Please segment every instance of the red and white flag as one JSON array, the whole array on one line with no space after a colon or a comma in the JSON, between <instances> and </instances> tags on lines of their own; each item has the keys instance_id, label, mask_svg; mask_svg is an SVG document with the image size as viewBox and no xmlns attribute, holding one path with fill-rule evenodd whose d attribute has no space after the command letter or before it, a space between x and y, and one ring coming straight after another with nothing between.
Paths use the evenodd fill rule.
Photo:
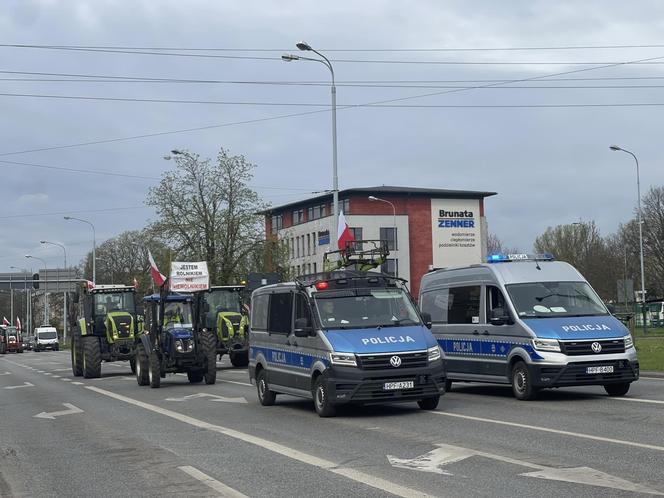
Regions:
<instances>
[{"instance_id":1,"label":"red and white flag","mask_svg":"<svg viewBox=\"0 0 664 498\"><path fill-rule=\"evenodd\" d=\"M148 249L148 258L150 266L150 272L153 279L156 284L161 287L164 283L166 279L164 275L160 273L160 272L154 260L150 251Z\"/></svg>"},{"instance_id":2,"label":"red and white flag","mask_svg":"<svg viewBox=\"0 0 664 498\"><path fill-rule=\"evenodd\" d=\"M341 251L346 248L350 242L354 240L354 238L346 221L343 211L339 212L338 229L337 231L338 235L338 247Z\"/></svg>"},{"instance_id":3,"label":"red and white flag","mask_svg":"<svg viewBox=\"0 0 664 498\"><path fill-rule=\"evenodd\" d=\"M7 318L3 316L3 324L1 325L6 326L10 326L11 324L7 319Z\"/></svg>"},{"instance_id":4,"label":"red and white flag","mask_svg":"<svg viewBox=\"0 0 664 498\"><path fill-rule=\"evenodd\" d=\"M21 326L21 322L19 317L17 315L16 320L16 326L19 331L23 330L22 329Z\"/></svg>"},{"instance_id":5,"label":"red and white flag","mask_svg":"<svg viewBox=\"0 0 664 498\"><path fill-rule=\"evenodd\" d=\"M87 290L91 290L95 288L95 286L94 282L90 281L91 280L86 280L85 284L87 289Z\"/></svg>"}]
</instances>

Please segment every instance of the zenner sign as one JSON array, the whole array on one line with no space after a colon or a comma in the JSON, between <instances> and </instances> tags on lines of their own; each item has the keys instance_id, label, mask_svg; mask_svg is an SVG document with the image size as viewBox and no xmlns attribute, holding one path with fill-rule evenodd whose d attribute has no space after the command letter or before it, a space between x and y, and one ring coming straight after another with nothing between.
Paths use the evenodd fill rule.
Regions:
<instances>
[{"instance_id":1,"label":"zenner sign","mask_svg":"<svg viewBox=\"0 0 664 498\"><path fill-rule=\"evenodd\" d=\"M209 274L206 260L201 262L171 262L170 286L170 291L191 292L205 290L209 289Z\"/></svg>"},{"instance_id":2,"label":"zenner sign","mask_svg":"<svg viewBox=\"0 0 664 498\"><path fill-rule=\"evenodd\" d=\"M483 246L487 243L483 239L482 218L480 214L480 201L476 199L431 199L433 266L438 268L477 263L482 262Z\"/></svg>"}]
</instances>

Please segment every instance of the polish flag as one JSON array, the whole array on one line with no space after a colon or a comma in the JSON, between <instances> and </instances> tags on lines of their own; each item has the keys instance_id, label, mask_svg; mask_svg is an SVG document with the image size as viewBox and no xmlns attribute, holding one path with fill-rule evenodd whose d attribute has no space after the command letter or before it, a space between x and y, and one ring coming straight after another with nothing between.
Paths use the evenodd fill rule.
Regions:
<instances>
[{"instance_id":1,"label":"polish flag","mask_svg":"<svg viewBox=\"0 0 664 498\"><path fill-rule=\"evenodd\" d=\"M21 326L21 322L19 317L17 315L16 320L16 326L19 331L23 330L22 329Z\"/></svg>"},{"instance_id":2,"label":"polish flag","mask_svg":"<svg viewBox=\"0 0 664 498\"><path fill-rule=\"evenodd\" d=\"M90 281L91 280L86 280L85 284L87 289L87 290L91 290L95 288L95 286L94 282Z\"/></svg>"},{"instance_id":3,"label":"polish flag","mask_svg":"<svg viewBox=\"0 0 664 498\"><path fill-rule=\"evenodd\" d=\"M148 258L150 266L150 272L153 279L156 284L161 287L164 283L166 279L164 275L160 273L156 264L152 256L150 251L148 249Z\"/></svg>"},{"instance_id":4,"label":"polish flag","mask_svg":"<svg viewBox=\"0 0 664 498\"><path fill-rule=\"evenodd\" d=\"M337 231L338 235L338 248L343 251L354 238L346 221L343 211L339 212L338 229Z\"/></svg>"},{"instance_id":5,"label":"polish flag","mask_svg":"<svg viewBox=\"0 0 664 498\"><path fill-rule=\"evenodd\" d=\"M10 326L11 324L7 319L7 318L3 316L3 326Z\"/></svg>"}]
</instances>

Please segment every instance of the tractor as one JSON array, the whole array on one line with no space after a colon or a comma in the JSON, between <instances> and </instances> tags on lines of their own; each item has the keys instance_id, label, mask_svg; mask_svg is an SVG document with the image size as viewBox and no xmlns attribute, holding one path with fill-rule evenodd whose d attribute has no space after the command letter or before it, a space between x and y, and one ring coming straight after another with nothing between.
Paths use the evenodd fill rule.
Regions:
<instances>
[{"instance_id":1,"label":"tractor","mask_svg":"<svg viewBox=\"0 0 664 498\"><path fill-rule=\"evenodd\" d=\"M153 388L158 388L167 373L186 373L190 383L199 383L204 380L206 384L214 384L216 380L216 338L213 331L201 330L193 326L196 323L192 295L171 293L162 289L162 293L149 295L144 297L144 333L140 335L136 356L136 378L139 386L149 385Z\"/></svg>"},{"instance_id":2,"label":"tractor","mask_svg":"<svg viewBox=\"0 0 664 498\"><path fill-rule=\"evenodd\" d=\"M224 354L228 354L233 367L246 367L248 363L248 341L249 317L243 306L243 297L245 286L235 286L212 286L208 290L196 292L196 307L200 318L197 327L200 330L212 331L216 336L216 352L221 360Z\"/></svg>"},{"instance_id":3,"label":"tractor","mask_svg":"<svg viewBox=\"0 0 664 498\"><path fill-rule=\"evenodd\" d=\"M90 286L84 282L77 293L70 309L70 320L72 333L71 346L71 363L74 376L82 376L86 378L97 378L101 376L101 361L129 361L133 373L135 369L135 356L139 325L137 319L135 301L135 287L123 285L102 285Z\"/></svg>"}]
</instances>

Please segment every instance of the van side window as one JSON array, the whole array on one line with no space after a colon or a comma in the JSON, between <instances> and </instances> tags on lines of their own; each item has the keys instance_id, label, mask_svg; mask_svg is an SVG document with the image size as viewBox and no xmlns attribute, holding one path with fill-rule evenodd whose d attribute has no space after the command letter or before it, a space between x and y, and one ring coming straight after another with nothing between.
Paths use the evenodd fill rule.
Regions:
<instances>
[{"instance_id":1,"label":"van side window","mask_svg":"<svg viewBox=\"0 0 664 498\"><path fill-rule=\"evenodd\" d=\"M481 286L469 286L467 287L455 287L449 289L448 312L448 324L475 324L479 323L480 313L480 306Z\"/></svg>"},{"instance_id":2,"label":"van side window","mask_svg":"<svg viewBox=\"0 0 664 498\"><path fill-rule=\"evenodd\" d=\"M293 294L289 292L287 293L276 293L270 295L269 303L268 326L268 330L272 333L280 333L287 334L291 333L292 309Z\"/></svg>"},{"instance_id":3,"label":"van side window","mask_svg":"<svg viewBox=\"0 0 664 498\"><path fill-rule=\"evenodd\" d=\"M448 322L449 289L445 288L431 291L422 294L422 300L421 307L422 311L430 314L433 323L442 323L444 324Z\"/></svg>"},{"instance_id":4,"label":"van side window","mask_svg":"<svg viewBox=\"0 0 664 498\"><path fill-rule=\"evenodd\" d=\"M295 315L294 317L295 321L302 318L306 319L308 326L313 326L312 322L311 311L308 304L306 297L302 294L295 294Z\"/></svg>"},{"instance_id":5,"label":"van side window","mask_svg":"<svg viewBox=\"0 0 664 498\"><path fill-rule=\"evenodd\" d=\"M503 310L502 316L504 316L508 313L507 306L505 299L501 291L498 287L492 286L487 286L486 309L486 323L490 323L490 320L492 315L492 311L499 309Z\"/></svg>"},{"instance_id":6,"label":"van side window","mask_svg":"<svg viewBox=\"0 0 664 498\"><path fill-rule=\"evenodd\" d=\"M268 293L255 296L252 300L251 317L251 323L252 329L259 330L267 330L268 307L269 297Z\"/></svg>"}]
</instances>

